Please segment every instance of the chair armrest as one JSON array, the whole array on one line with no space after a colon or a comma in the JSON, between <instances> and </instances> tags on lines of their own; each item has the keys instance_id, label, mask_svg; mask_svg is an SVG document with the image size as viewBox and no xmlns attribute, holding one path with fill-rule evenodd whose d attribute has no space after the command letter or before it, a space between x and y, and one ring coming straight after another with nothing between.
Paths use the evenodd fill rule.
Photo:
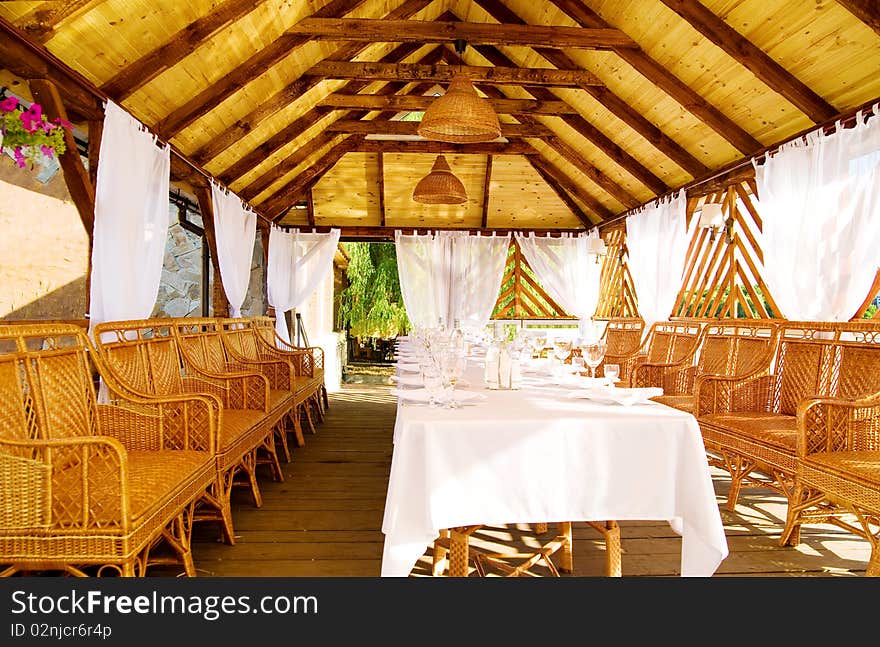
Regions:
<instances>
[{"instance_id":1,"label":"chair armrest","mask_svg":"<svg viewBox=\"0 0 880 647\"><path fill-rule=\"evenodd\" d=\"M119 440L128 451L163 450L179 450L204 451L214 454L219 446L217 435L219 430L221 405L213 397L206 395L156 397L148 400L126 401L117 400L112 404L98 406L98 422L101 433Z\"/></svg>"},{"instance_id":2,"label":"chair armrest","mask_svg":"<svg viewBox=\"0 0 880 647\"><path fill-rule=\"evenodd\" d=\"M811 398L800 401L797 410L798 432L797 452L800 459L812 453L825 452L863 450L880 450L880 393L859 399L826 398Z\"/></svg>"},{"instance_id":3,"label":"chair armrest","mask_svg":"<svg viewBox=\"0 0 880 647\"><path fill-rule=\"evenodd\" d=\"M635 366L631 381L633 387L662 387L665 395L690 395L692 391L697 367L680 362L667 364L663 363L650 363L646 362Z\"/></svg>"},{"instance_id":4,"label":"chair armrest","mask_svg":"<svg viewBox=\"0 0 880 647\"><path fill-rule=\"evenodd\" d=\"M290 362L283 358L271 357L261 357L261 360L240 358L233 362L226 362L227 369L231 372L238 372L259 373L265 376L269 381L270 388L282 390L290 390L296 373L295 367Z\"/></svg>"},{"instance_id":5,"label":"chair armrest","mask_svg":"<svg viewBox=\"0 0 880 647\"><path fill-rule=\"evenodd\" d=\"M743 411L755 411L768 412L772 410L772 401L776 379L774 374L761 374L741 377L710 375L698 376L695 381L694 392L694 415L698 418L705 415Z\"/></svg>"},{"instance_id":6,"label":"chair armrest","mask_svg":"<svg viewBox=\"0 0 880 647\"><path fill-rule=\"evenodd\" d=\"M183 377L184 390L188 393L212 393L220 397L224 408L239 409L254 409L267 412L269 399L269 382L266 377L258 373L249 372L215 374L196 369L196 373Z\"/></svg>"},{"instance_id":7,"label":"chair armrest","mask_svg":"<svg viewBox=\"0 0 880 647\"><path fill-rule=\"evenodd\" d=\"M116 439L105 436L79 436L50 440L20 440L0 439L0 472L4 477L4 495L0 501L0 529L40 529L44 531L59 528L69 531L107 530L115 527L127 534L129 527L130 511L127 455L123 445Z\"/></svg>"}]
</instances>

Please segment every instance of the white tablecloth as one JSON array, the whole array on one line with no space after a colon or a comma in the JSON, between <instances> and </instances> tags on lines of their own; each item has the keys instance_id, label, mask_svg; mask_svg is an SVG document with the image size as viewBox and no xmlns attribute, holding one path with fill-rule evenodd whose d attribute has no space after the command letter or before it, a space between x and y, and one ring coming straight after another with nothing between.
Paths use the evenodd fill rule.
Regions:
<instances>
[{"instance_id":1,"label":"white tablecloth","mask_svg":"<svg viewBox=\"0 0 880 647\"><path fill-rule=\"evenodd\" d=\"M381 576L407 576L442 529L476 524L495 525L548 521L667 520L682 537L681 576L711 576L729 552L698 424L692 415L655 403L625 407L569 398L565 388L530 386L514 391L493 391L481 388L482 369L472 361L466 376L471 388L489 395L485 401L453 410L430 408L425 405L399 404L394 433L394 449L383 524L385 539Z\"/></svg>"}]
</instances>

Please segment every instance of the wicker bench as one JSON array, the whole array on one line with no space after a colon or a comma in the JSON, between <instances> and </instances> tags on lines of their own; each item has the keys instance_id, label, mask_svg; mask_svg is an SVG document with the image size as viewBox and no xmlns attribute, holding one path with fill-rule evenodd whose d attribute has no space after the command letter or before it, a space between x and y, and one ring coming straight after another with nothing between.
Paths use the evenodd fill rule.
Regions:
<instances>
[{"instance_id":1,"label":"wicker bench","mask_svg":"<svg viewBox=\"0 0 880 647\"><path fill-rule=\"evenodd\" d=\"M720 463L732 476L727 508L734 510L741 486L748 485L771 488L782 493L792 502L798 462L798 436L806 433L804 427L806 418L798 411L826 398L846 400L863 398L880 392L880 324L865 322L786 322L780 325L777 348L772 364L746 377L705 376L698 379L695 388L696 414L708 452L721 457ZM783 545L799 543L797 528L793 527L780 538Z\"/></svg>"},{"instance_id":2,"label":"wicker bench","mask_svg":"<svg viewBox=\"0 0 880 647\"><path fill-rule=\"evenodd\" d=\"M693 393L695 379L699 376L709 375L740 376L749 375L768 366L774 352L777 338L778 325L773 322L749 321L731 321L705 324L697 342L687 354L677 361L667 362L646 362L636 366L632 382L634 387L661 387L665 393L652 399L664 404L691 413L695 411Z\"/></svg>"},{"instance_id":3,"label":"wicker bench","mask_svg":"<svg viewBox=\"0 0 880 647\"><path fill-rule=\"evenodd\" d=\"M214 373L199 370L196 362L187 361L181 350L173 319L150 319L152 320L110 322L96 326L95 337L100 354L113 377L130 393L144 397L199 393L212 397L221 409L216 456L216 479L212 489L212 501L217 509L201 511L196 520L215 520L221 523L225 542L234 544L234 535L231 504L231 491L235 485L249 485L256 505L261 506L262 500L256 475L259 451L263 450L271 456L275 455L274 428L283 414L281 410L271 411L269 382L263 375L253 372ZM273 463L277 466L277 455Z\"/></svg>"},{"instance_id":4,"label":"wicker bench","mask_svg":"<svg viewBox=\"0 0 880 647\"><path fill-rule=\"evenodd\" d=\"M144 576L149 566L170 561L156 550L163 543L172 548L187 575L195 576L190 544L191 523L197 504L206 498L215 478L215 447L219 411L210 397L168 395L147 400L123 393L94 352L83 330L76 325L0 325L0 562L3 576L32 571L60 571L79 576L113 574ZM107 404L98 404L93 378L95 367L105 383Z\"/></svg>"}]
</instances>

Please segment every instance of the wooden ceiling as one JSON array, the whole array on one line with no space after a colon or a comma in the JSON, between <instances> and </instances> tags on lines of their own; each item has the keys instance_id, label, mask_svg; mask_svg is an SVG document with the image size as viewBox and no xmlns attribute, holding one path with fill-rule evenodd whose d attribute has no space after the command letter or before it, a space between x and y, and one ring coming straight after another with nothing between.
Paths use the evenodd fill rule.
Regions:
<instances>
[{"instance_id":1,"label":"wooden ceiling","mask_svg":"<svg viewBox=\"0 0 880 647\"><path fill-rule=\"evenodd\" d=\"M173 180L194 194L212 176L247 200L268 224L341 226L368 236L397 227L579 229L610 222L642 204L684 186L697 194L710 178L749 171L744 161L819 125L827 125L880 98L880 3L868 0L392 0L73 0L65 2L0 2L0 83L28 98L28 80L48 77L58 86L66 110L86 132L97 132L101 97L115 100L174 148ZM502 140L483 144L452 145L418 139L412 118L442 92L453 72L467 67L479 91L491 100L503 124ZM452 206L415 204L410 193L441 152L468 189L468 203ZM456 38L468 42L461 59L452 44Z\"/></svg>"}]
</instances>

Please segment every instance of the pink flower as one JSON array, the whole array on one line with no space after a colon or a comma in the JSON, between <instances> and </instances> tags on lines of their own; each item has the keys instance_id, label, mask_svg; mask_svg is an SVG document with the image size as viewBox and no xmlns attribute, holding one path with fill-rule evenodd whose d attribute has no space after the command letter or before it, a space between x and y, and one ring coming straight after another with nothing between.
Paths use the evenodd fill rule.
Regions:
<instances>
[{"instance_id":1,"label":"pink flower","mask_svg":"<svg viewBox=\"0 0 880 647\"><path fill-rule=\"evenodd\" d=\"M22 113L20 117L25 130L33 134L41 127L42 121L42 109L40 105L36 103L33 103L30 108Z\"/></svg>"},{"instance_id":2,"label":"pink flower","mask_svg":"<svg viewBox=\"0 0 880 647\"><path fill-rule=\"evenodd\" d=\"M60 117L55 119L55 123L69 130L73 128L73 125L68 121Z\"/></svg>"},{"instance_id":3,"label":"pink flower","mask_svg":"<svg viewBox=\"0 0 880 647\"><path fill-rule=\"evenodd\" d=\"M51 146L45 145L41 145L40 149L44 156L48 157L50 158L54 156L54 150Z\"/></svg>"},{"instance_id":4,"label":"pink flower","mask_svg":"<svg viewBox=\"0 0 880 647\"><path fill-rule=\"evenodd\" d=\"M12 96L0 101L0 109L4 112L12 112L18 108L18 100Z\"/></svg>"},{"instance_id":5,"label":"pink flower","mask_svg":"<svg viewBox=\"0 0 880 647\"><path fill-rule=\"evenodd\" d=\"M26 167L26 159L24 155L20 146L16 146L14 150L14 156L18 166L22 168Z\"/></svg>"}]
</instances>

